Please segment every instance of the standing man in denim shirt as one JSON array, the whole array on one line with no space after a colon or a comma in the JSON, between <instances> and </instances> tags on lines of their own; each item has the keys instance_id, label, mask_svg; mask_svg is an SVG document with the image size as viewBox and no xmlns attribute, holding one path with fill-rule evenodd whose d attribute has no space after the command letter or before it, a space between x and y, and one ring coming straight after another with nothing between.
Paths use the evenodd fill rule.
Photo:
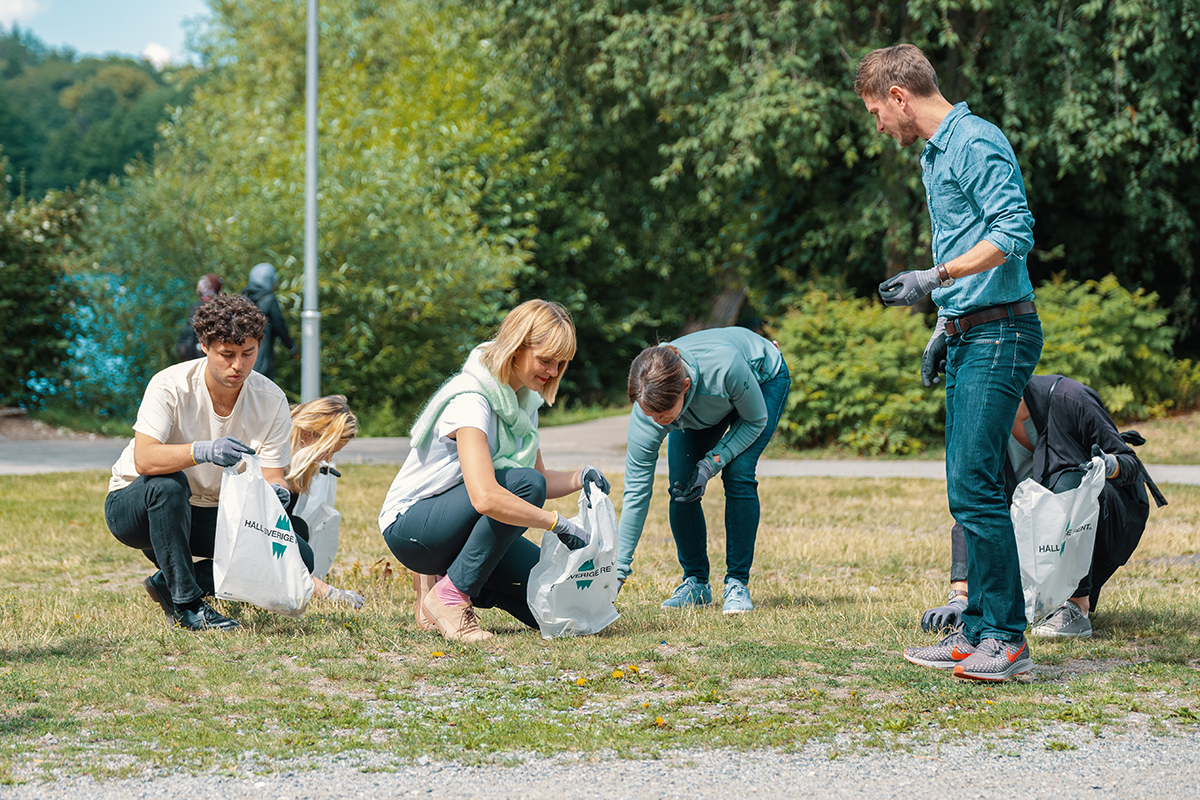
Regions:
<instances>
[{"instance_id":1,"label":"standing man in denim shirt","mask_svg":"<svg viewBox=\"0 0 1200 800\"><path fill-rule=\"evenodd\" d=\"M1024 634L1026 623L1015 538L1003 485L1003 464L1008 436L1025 386L1039 360L1043 341L1025 258L1033 244L1033 224L1018 163L1010 144L997 127L971 114L965 102L953 106L939 93L936 74L926 56L913 45L903 44L870 52L858 66L854 89L876 121L877 130L895 137L904 148L921 138L928 140L920 159L932 225L933 267L900 273L880 284L879 293L886 306L911 306L932 292L939 320L922 359L921 374L926 387L935 384L944 363L946 376L946 466L950 512L964 528L969 561L968 580L972 589L961 630L949 635L938 645L904 651L910 662L954 670L957 677L1000 682L1033 668Z\"/></svg>"}]
</instances>

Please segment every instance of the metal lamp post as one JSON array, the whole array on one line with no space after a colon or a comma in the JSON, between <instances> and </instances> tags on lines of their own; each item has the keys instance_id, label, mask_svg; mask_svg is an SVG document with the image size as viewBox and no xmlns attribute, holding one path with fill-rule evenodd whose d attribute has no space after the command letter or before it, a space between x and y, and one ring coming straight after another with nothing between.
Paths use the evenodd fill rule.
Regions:
<instances>
[{"instance_id":1,"label":"metal lamp post","mask_svg":"<svg viewBox=\"0 0 1200 800\"><path fill-rule=\"evenodd\" d=\"M320 397L320 362L317 257L317 125L318 103L318 0L308 0L307 25L306 82L306 159L305 182L304 309L301 316L302 350L301 379L301 400L306 402Z\"/></svg>"}]
</instances>

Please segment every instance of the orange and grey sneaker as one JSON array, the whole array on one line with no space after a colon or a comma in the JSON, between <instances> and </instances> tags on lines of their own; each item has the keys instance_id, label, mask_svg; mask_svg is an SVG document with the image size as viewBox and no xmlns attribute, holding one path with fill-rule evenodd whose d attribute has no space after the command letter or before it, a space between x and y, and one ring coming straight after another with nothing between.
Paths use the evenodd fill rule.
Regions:
<instances>
[{"instance_id":1,"label":"orange and grey sneaker","mask_svg":"<svg viewBox=\"0 0 1200 800\"><path fill-rule=\"evenodd\" d=\"M1009 642L992 639L983 639L972 655L957 664L954 668L954 676L961 678L986 681L1004 681L1016 675L1031 671L1033 664L1025 638Z\"/></svg>"},{"instance_id":2,"label":"orange and grey sneaker","mask_svg":"<svg viewBox=\"0 0 1200 800\"><path fill-rule=\"evenodd\" d=\"M960 629L945 636L939 644L930 646L914 648L907 648L904 652L904 658L910 662L915 664L949 670L954 668L977 650L967 639Z\"/></svg>"}]
</instances>

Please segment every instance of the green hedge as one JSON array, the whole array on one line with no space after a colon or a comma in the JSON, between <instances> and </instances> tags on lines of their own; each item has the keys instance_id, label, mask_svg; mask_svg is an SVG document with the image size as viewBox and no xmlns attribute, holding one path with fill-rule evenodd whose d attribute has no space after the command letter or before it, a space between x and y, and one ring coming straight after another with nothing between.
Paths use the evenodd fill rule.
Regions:
<instances>
[{"instance_id":1,"label":"green hedge","mask_svg":"<svg viewBox=\"0 0 1200 800\"><path fill-rule=\"evenodd\" d=\"M838 443L863 454L913 453L941 440L944 430L944 395L942 386L924 389L919 376L920 359L931 331L926 319L905 309L886 309L873 299L846 298L810 287L773 331L787 358L794 383L779 433L790 447L814 447ZM1060 276L1035 290L1046 341L1037 374L1062 373L1096 389L1114 416L1124 419L1146 418L1193 405L1200 387L1200 366L1171 358L1176 331L1164 323L1168 312L1158 308L1156 294L1124 290L1111 275L1100 281L1067 281Z\"/></svg>"}]
</instances>

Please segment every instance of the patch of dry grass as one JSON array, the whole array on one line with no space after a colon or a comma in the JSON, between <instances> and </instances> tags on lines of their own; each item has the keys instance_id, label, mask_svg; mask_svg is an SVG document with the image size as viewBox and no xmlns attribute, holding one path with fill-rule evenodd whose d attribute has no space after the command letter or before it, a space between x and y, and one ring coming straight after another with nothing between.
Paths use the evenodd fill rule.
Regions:
<instances>
[{"instance_id":1,"label":"patch of dry grass","mask_svg":"<svg viewBox=\"0 0 1200 800\"><path fill-rule=\"evenodd\" d=\"M363 612L317 602L297 621L244 606L223 606L246 625L242 633L199 635L170 630L139 584L152 568L142 555L115 542L103 523L104 474L0 477L0 699L0 779L28 780L56 767L103 776L157 769L212 770L244 765L247 750L261 769L278 757L382 748L403 760L425 755L471 761L506 759L512 754L607 749L634 756L674 747L789 747L847 732L860 747L903 747L911 740L937 740L964 731L1019 731L1061 722L1094 728L1145 724L1163 732L1195 724L1200 693L1200 487L1166 486L1171 505L1156 511L1135 559L1108 584L1094 619L1098 634L1092 641L1033 642L1037 670L1027 679L999 686L975 686L901 660L902 648L932 641L916 627L922 610L944 598L950 527L943 485L930 480L763 479L763 514L751 586L756 612L725 618L719 606L670 612L658 607L681 577L666 521L665 484L659 481L632 578L617 601L622 617L599 636L546 641L499 612L482 610L480 622L498 634L494 648L456 646L415 628L408 574L387 551L374 519L395 469L347 465L337 494L344 516L340 557L329 580L367 595ZM714 585L723 577L723 504L719 481L706 494ZM575 513L571 498L555 501L557 511Z\"/></svg>"}]
</instances>

